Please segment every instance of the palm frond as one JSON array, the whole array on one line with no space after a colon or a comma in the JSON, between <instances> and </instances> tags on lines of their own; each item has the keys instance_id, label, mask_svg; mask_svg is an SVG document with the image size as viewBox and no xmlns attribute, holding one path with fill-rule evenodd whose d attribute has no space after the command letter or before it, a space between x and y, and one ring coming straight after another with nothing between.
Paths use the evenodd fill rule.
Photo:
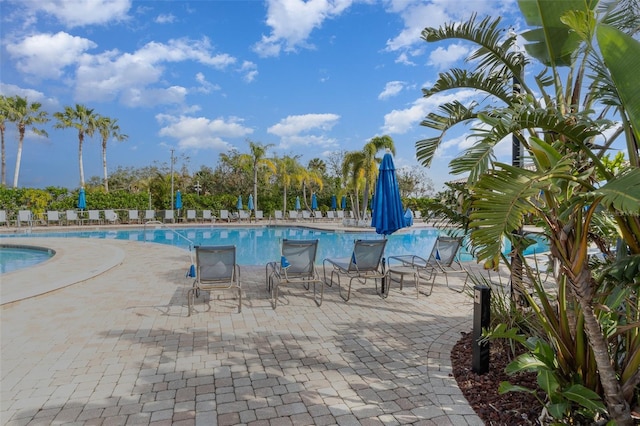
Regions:
<instances>
[{"instance_id":1,"label":"palm frond","mask_svg":"<svg viewBox=\"0 0 640 426\"><path fill-rule=\"evenodd\" d=\"M468 182L471 184L475 183L490 167L495 158L494 151L495 143L483 140L476 143L471 147L464 151L463 155L457 157L450 162L450 170L452 174L458 174L469 173Z\"/></svg>"},{"instance_id":2,"label":"palm frond","mask_svg":"<svg viewBox=\"0 0 640 426\"><path fill-rule=\"evenodd\" d=\"M602 197L602 204L606 206L627 214L638 214L640 211L640 169L634 168L626 172L619 175L608 181L605 185L594 191L594 195Z\"/></svg>"},{"instance_id":3,"label":"palm frond","mask_svg":"<svg viewBox=\"0 0 640 426\"><path fill-rule=\"evenodd\" d=\"M438 79L430 89L423 89L423 96L426 98L438 93L449 90L463 88L471 88L492 95L506 103L511 103L513 96L513 91L510 84L505 84L505 79L494 76L488 77L485 73L477 72L471 72L463 69L455 68L445 73L440 73Z\"/></svg>"}]
</instances>

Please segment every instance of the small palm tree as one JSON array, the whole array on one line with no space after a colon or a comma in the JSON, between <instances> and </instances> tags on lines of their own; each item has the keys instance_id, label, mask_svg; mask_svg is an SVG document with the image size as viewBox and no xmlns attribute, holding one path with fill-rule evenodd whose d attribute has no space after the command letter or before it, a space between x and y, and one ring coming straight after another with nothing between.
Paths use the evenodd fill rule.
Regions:
<instances>
[{"instance_id":1,"label":"small palm tree","mask_svg":"<svg viewBox=\"0 0 640 426\"><path fill-rule=\"evenodd\" d=\"M1 152L1 184L3 187L6 186L6 160L5 137L4 139L6 129L5 124L7 119L8 107L8 100L4 95L0 95L0 134L1 144L0 148Z\"/></svg>"},{"instance_id":2,"label":"small palm tree","mask_svg":"<svg viewBox=\"0 0 640 426\"><path fill-rule=\"evenodd\" d=\"M239 156L240 162L249 164L253 172L253 187L254 211L258 209L258 180L259 172L261 169L269 174L275 174L277 169L273 161L265 157L268 150L274 144L267 144L265 145L251 141L249 141L250 150L250 154L242 154Z\"/></svg>"},{"instance_id":3,"label":"small palm tree","mask_svg":"<svg viewBox=\"0 0 640 426\"><path fill-rule=\"evenodd\" d=\"M107 142L110 137L118 141L123 141L128 139L128 135L120 133L120 128L117 123L117 119L113 119L109 117L98 115L96 119L96 126L102 141L102 160L105 192L109 193L107 167Z\"/></svg>"},{"instance_id":4,"label":"small palm tree","mask_svg":"<svg viewBox=\"0 0 640 426\"><path fill-rule=\"evenodd\" d=\"M97 117L92 110L81 104L76 104L74 108L66 105L64 112L58 112L54 113L54 117L58 120L54 127L63 129L68 128L75 128L78 132L78 154L80 178L80 184L83 188L85 184L82 151L85 136L92 136L96 130L96 123Z\"/></svg>"},{"instance_id":5,"label":"small palm tree","mask_svg":"<svg viewBox=\"0 0 640 426\"><path fill-rule=\"evenodd\" d=\"M298 161L298 157L285 156L285 157L276 159L275 163L276 165L276 172L275 176L277 181L279 182L283 189L283 211L287 211L287 199L288 189L295 184L301 183L304 178L304 169Z\"/></svg>"},{"instance_id":6,"label":"small palm tree","mask_svg":"<svg viewBox=\"0 0 640 426\"><path fill-rule=\"evenodd\" d=\"M47 136L47 132L34 126L38 124L43 124L49 121L46 111L39 111L42 105L37 102L29 103L27 99L19 96L9 98L6 98L4 105L6 109L6 118L10 121L16 123L19 137L18 148L16 158L16 164L14 173L13 188L17 187L20 168L24 137L27 129L31 130L35 134Z\"/></svg>"}]
</instances>

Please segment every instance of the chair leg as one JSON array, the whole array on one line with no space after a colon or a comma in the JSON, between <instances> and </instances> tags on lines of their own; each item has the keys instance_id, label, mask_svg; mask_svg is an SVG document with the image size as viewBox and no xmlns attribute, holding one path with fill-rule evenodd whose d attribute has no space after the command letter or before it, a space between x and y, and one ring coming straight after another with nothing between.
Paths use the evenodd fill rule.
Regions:
<instances>
[{"instance_id":1,"label":"chair leg","mask_svg":"<svg viewBox=\"0 0 640 426\"><path fill-rule=\"evenodd\" d=\"M188 290L187 298L188 300L188 316L191 316L192 310L192 306L194 302L194 293L194 288L192 288Z\"/></svg>"},{"instance_id":2,"label":"chair leg","mask_svg":"<svg viewBox=\"0 0 640 426\"><path fill-rule=\"evenodd\" d=\"M239 286L237 289L238 295L238 313L241 313L242 303L242 290Z\"/></svg>"},{"instance_id":3,"label":"chair leg","mask_svg":"<svg viewBox=\"0 0 640 426\"><path fill-rule=\"evenodd\" d=\"M351 286L352 284L353 278L350 279L346 297L342 294L342 289L340 283L340 279L338 275L338 283L339 293L342 298L345 302L349 301L350 297Z\"/></svg>"},{"instance_id":4,"label":"chair leg","mask_svg":"<svg viewBox=\"0 0 640 426\"><path fill-rule=\"evenodd\" d=\"M319 302L316 298L316 286L318 283L319 282L315 282L313 283L314 291L314 301L316 302L317 306L321 306L323 301L324 283L324 281L320 281L320 287L321 285L320 292L320 297Z\"/></svg>"}]
</instances>

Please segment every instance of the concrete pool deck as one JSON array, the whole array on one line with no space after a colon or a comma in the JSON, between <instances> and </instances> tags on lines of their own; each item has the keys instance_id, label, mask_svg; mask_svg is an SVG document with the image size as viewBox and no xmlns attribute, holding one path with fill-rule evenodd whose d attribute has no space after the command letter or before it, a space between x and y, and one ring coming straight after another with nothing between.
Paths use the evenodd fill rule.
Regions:
<instances>
[{"instance_id":1,"label":"concrete pool deck","mask_svg":"<svg viewBox=\"0 0 640 426\"><path fill-rule=\"evenodd\" d=\"M387 300L376 295L373 284L354 284L351 300L345 304L335 287L325 287L324 305L316 307L311 292L296 288L282 290L277 310L273 310L264 284L264 267L240 265L243 294L243 311L238 315L232 293L218 293L197 299L194 314L188 318L186 294L193 280L184 277L191 260L186 250L158 244L113 240L48 238L33 237L23 243L53 248L61 256L36 267L1 275L1 423L8 425L45 424L74 424L295 425L302 424L377 425L416 424L429 425L482 425L451 376L450 351L461 335L472 328L473 305L470 296L447 289L443 279L437 279L432 295L416 297L415 287L407 286L401 292L395 283ZM29 296L7 287L39 287L43 294ZM61 287L56 290L46 286L53 283ZM16 301L4 300L13 294Z\"/></svg>"}]
</instances>

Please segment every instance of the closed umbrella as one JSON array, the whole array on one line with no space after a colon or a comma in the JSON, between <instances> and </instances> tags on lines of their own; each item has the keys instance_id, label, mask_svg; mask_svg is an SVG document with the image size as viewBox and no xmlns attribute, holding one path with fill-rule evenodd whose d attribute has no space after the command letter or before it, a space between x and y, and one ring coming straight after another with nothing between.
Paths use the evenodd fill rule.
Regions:
<instances>
[{"instance_id":1,"label":"closed umbrella","mask_svg":"<svg viewBox=\"0 0 640 426\"><path fill-rule=\"evenodd\" d=\"M316 193L312 194L311 207L314 211L318 209L317 198Z\"/></svg>"},{"instance_id":2,"label":"closed umbrella","mask_svg":"<svg viewBox=\"0 0 640 426\"><path fill-rule=\"evenodd\" d=\"M337 199L335 195L332 195L331 200L331 208L332 210L336 210L337 208Z\"/></svg>"},{"instance_id":3,"label":"closed umbrella","mask_svg":"<svg viewBox=\"0 0 640 426\"><path fill-rule=\"evenodd\" d=\"M175 202L175 209L180 210L182 207L182 203L181 192L179 189L176 193Z\"/></svg>"},{"instance_id":4,"label":"closed umbrella","mask_svg":"<svg viewBox=\"0 0 640 426\"><path fill-rule=\"evenodd\" d=\"M248 206L247 206L250 211L254 210L254 206L253 195L250 194L249 197L248 202Z\"/></svg>"},{"instance_id":5,"label":"closed umbrella","mask_svg":"<svg viewBox=\"0 0 640 426\"><path fill-rule=\"evenodd\" d=\"M380 166L376 186L371 226L376 228L376 233L384 235L385 237L406 226L404 215L404 211L401 199L396 173L391 154L388 150L384 156ZM385 283L383 279L382 284L382 293L384 296L385 290Z\"/></svg>"},{"instance_id":6,"label":"closed umbrella","mask_svg":"<svg viewBox=\"0 0 640 426\"><path fill-rule=\"evenodd\" d=\"M295 206L295 210L300 210L301 207L300 202L299 196L297 196L296 199Z\"/></svg>"},{"instance_id":7,"label":"closed umbrella","mask_svg":"<svg viewBox=\"0 0 640 426\"><path fill-rule=\"evenodd\" d=\"M347 205L346 196L342 196L341 203L341 209L344 210L346 209Z\"/></svg>"},{"instance_id":8,"label":"closed umbrella","mask_svg":"<svg viewBox=\"0 0 640 426\"><path fill-rule=\"evenodd\" d=\"M84 188L80 188L79 192L78 201L77 207L82 210L86 209L86 196Z\"/></svg>"},{"instance_id":9,"label":"closed umbrella","mask_svg":"<svg viewBox=\"0 0 640 426\"><path fill-rule=\"evenodd\" d=\"M242 197L241 194L238 198L236 206L237 210L243 210L243 204Z\"/></svg>"},{"instance_id":10,"label":"closed umbrella","mask_svg":"<svg viewBox=\"0 0 640 426\"><path fill-rule=\"evenodd\" d=\"M405 222L405 226L408 227L412 226L413 224L413 213L411 209L409 208L408 207L404 214Z\"/></svg>"}]
</instances>

